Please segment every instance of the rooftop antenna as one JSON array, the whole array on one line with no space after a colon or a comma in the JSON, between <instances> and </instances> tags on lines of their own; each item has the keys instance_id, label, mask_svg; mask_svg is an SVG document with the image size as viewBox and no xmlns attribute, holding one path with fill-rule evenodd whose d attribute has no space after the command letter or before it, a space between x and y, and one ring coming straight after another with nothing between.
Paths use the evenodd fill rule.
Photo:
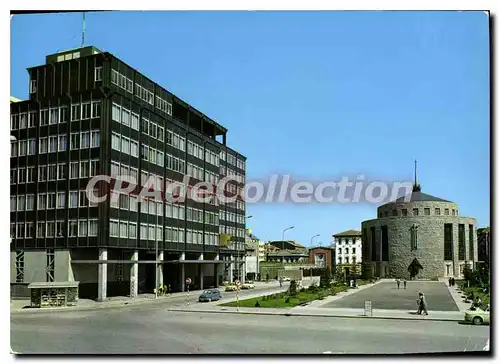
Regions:
<instances>
[{"instance_id":1,"label":"rooftop antenna","mask_svg":"<svg viewBox=\"0 0 500 364\"><path fill-rule=\"evenodd\" d=\"M420 192L421 190L421 188L419 184L418 185L417 176L417 160L415 160L414 163L414 179L413 192Z\"/></svg>"},{"instance_id":2,"label":"rooftop antenna","mask_svg":"<svg viewBox=\"0 0 500 364\"><path fill-rule=\"evenodd\" d=\"M83 49L85 37L86 25L86 14L87 13L83 12L83 18L82 35L82 39L81 46Z\"/></svg>"}]
</instances>

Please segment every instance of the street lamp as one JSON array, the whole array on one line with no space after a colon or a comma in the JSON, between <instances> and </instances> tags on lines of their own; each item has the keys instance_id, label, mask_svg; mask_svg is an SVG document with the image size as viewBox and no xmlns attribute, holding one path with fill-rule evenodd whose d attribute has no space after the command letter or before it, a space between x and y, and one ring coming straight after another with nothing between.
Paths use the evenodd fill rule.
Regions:
<instances>
[{"instance_id":1,"label":"street lamp","mask_svg":"<svg viewBox=\"0 0 500 364\"><path fill-rule=\"evenodd\" d=\"M282 235L282 250L284 250L284 236L285 232L289 230L294 229L294 226L291 226L283 230ZM282 263L284 263L284 256L282 256Z\"/></svg>"},{"instance_id":2,"label":"street lamp","mask_svg":"<svg viewBox=\"0 0 500 364\"><path fill-rule=\"evenodd\" d=\"M313 247L313 241L315 238L320 236L320 234L317 234L311 237L311 247Z\"/></svg>"}]
</instances>

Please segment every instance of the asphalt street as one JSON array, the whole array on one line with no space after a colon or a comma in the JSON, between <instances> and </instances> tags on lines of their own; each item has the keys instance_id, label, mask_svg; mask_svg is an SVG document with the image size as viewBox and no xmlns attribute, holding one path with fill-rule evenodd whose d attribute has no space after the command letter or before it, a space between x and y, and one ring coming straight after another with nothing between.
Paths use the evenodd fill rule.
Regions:
<instances>
[{"instance_id":1,"label":"asphalt street","mask_svg":"<svg viewBox=\"0 0 500 364\"><path fill-rule=\"evenodd\" d=\"M296 317L217 313L167 312L165 308L157 307L146 310L134 307L108 310L61 312L50 316L30 315L11 316L11 349L17 353L74 354L320 354L327 353L376 354L481 351L489 338L489 326L473 326L450 322L434 322L356 318Z\"/></svg>"},{"instance_id":2,"label":"asphalt street","mask_svg":"<svg viewBox=\"0 0 500 364\"><path fill-rule=\"evenodd\" d=\"M432 282L412 281L407 283L407 289L401 284L398 290L396 282L382 282L377 284L372 287L361 290L353 294L339 299L322 306L324 308L364 308L364 301L372 301L372 307L375 309L390 309L416 311L418 294L420 291L425 294L429 311L459 311L453 298L448 289L443 282Z\"/></svg>"}]
</instances>

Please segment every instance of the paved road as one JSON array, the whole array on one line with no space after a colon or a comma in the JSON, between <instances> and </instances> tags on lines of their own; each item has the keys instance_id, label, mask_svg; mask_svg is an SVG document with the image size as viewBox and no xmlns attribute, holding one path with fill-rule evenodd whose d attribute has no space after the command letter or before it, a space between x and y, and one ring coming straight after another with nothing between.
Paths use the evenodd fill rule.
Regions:
<instances>
[{"instance_id":1,"label":"paved road","mask_svg":"<svg viewBox=\"0 0 500 364\"><path fill-rule=\"evenodd\" d=\"M223 353L240 354L291 354L350 353L411 353L432 352L481 351L489 338L489 327L463 325L452 322L422 322L372 319L243 315L223 313L211 314L168 312L164 309L146 310L130 307L121 309L59 313L50 318L36 315L11 317L11 347L14 352L25 353L103 354L107 353L122 354L219 354Z\"/></svg>"},{"instance_id":2,"label":"paved road","mask_svg":"<svg viewBox=\"0 0 500 364\"><path fill-rule=\"evenodd\" d=\"M448 289L443 282L430 282L414 281L408 283L406 291L402 284L399 290L395 282L382 282L353 294L326 304L320 307L347 308L364 308L364 301L371 300L373 308L384 309L390 309L416 311L417 307L416 301L418 297L418 293L422 292L426 295L428 306L428 310L435 311L459 311L453 298Z\"/></svg>"}]
</instances>

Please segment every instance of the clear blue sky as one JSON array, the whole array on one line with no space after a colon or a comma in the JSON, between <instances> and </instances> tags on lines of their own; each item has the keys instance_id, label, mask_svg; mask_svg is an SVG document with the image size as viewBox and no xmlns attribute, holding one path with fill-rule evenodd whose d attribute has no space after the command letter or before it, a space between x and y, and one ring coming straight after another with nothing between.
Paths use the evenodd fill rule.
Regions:
<instances>
[{"instance_id":1,"label":"clear blue sky","mask_svg":"<svg viewBox=\"0 0 500 364\"><path fill-rule=\"evenodd\" d=\"M460 215L475 216L479 226L488 226L490 222L489 32L487 15L480 12L175 12L107 12L87 14L86 44L111 52L228 128L228 144L248 157L248 179L265 178L276 172L308 177L315 180L361 173L372 179L397 180L412 179L414 158L419 161L419 175L424 192L459 203ZM275 205L249 205L248 214L254 217L247 222L256 235L265 240L281 239L281 229L291 225L297 226L285 236L309 246L310 237L319 232L322 245L329 244L334 233L361 226L361 221L375 217L376 206L367 204L351 205ZM82 14L69 14L15 16L11 21L11 94L21 98L28 98L28 67L44 63L45 55L80 45Z\"/></svg>"}]
</instances>

